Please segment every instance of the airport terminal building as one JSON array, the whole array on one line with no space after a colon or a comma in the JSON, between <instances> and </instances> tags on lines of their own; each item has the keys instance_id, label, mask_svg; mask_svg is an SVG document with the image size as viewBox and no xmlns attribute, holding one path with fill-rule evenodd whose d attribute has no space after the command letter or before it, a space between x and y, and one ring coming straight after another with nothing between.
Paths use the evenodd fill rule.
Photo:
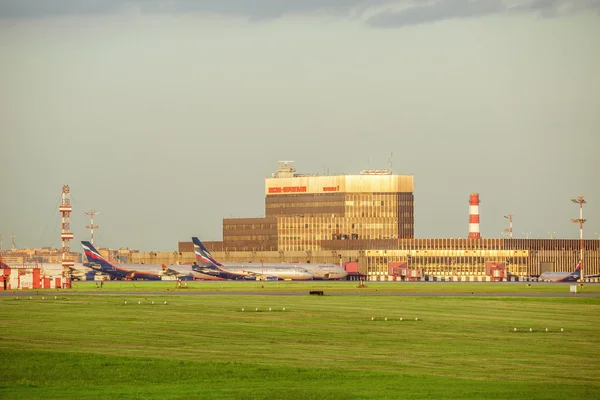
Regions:
<instances>
[{"instance_id":1,"label":"airport terminal building","mask_svg":"<svg viewBox=\"0 0 600 400\"><path fill-rule=\"evenodd\" d=\"M221 249L216 242L210 244L213 250L240 251L317 251L323 249L323 243L338 240L414 238L414 176L394 175L388 170L363 170L360 175L345 175L325 176L296 174L294 167L285 162L279 168L277 172L265 180L265 218L229 218L223 220L223 240Z\"/></svg>"},{"instance_id":2,"label":"airport terminal building","mask_svg":"<svg viewBox=\"0 0 600 400\"><path fill-rule=\"evenodd\" d=\"M281 162L277 171L265 180L265 218L223 218L223 242L204 242L216 258L224 261L340 263L349 267L353 274L370 280L395 280L410 277L420 278L424 276L451 277L484 277L497 272L503 277L510 275L522 277L539 275L545 271L568 272L574 270L579 260L580 241L576 240L552 239L467 238L414 238L414 177L410 175L394 175L388 170L366 170L354 175L333 175L329 176L298 174L291 162ZM585 274L600 274L600 240L584 240ZM188 262L194 259L192 242L179 242L182 260Z\"/></svg>"}]
</instances>

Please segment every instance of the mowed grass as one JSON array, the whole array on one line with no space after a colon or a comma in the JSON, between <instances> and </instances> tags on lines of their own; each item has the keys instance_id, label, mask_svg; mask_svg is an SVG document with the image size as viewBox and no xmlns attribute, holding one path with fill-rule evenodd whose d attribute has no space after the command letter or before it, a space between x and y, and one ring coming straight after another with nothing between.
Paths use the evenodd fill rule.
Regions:
<instances>
[{"instance_id":1,"label":"mowed grass","mask_svg":"<svg viewBox=\"0 0 600 400\"><path fill-rule=\"evenodd\" d=\"M0 398L17 399L111 398L126 399L177 399L200 398L259 399L386 399L407 398L460 399L533 399L600 398L600 298L580 298L351 296L345 295L310 296L205 294L201 295L158 294L68 295L56 292L37 295L21 292L19 297L0 297L0 356L3 362L0 377ZM246 291L258 291L257 283L246 283ZM435 292L443 288L435 284Z\"/></svg>"},{"instance_id":2,"label":"mowed grass","mask_svg":"<svg viewBox=\"0 0 600 400\"><path fill-rule=\"evenodd\" d=\"M188 288L178 288L175 281L105 281L102 288L96 288L96 282L74 281L71 289L65 291L77 293L84 292L104 293L102 292L163 291L168 293L179 292L253 292L257 293L288 292L306 293L311 290L322 290L328 293L361 293L365 294L390 293L504 293L519 294L542 293L569 293L569 286L577 283L573 283L481 282L366 282L365 287L359 288L359 282L353 281L278 281L274 282L212 281L198 281L184 282ZM585 283L582 287L578 287L578 291L585 293L600 293L600 283ZM57 291L54 289L38 290L39 293Z\"/></svg>"}]
</instances>

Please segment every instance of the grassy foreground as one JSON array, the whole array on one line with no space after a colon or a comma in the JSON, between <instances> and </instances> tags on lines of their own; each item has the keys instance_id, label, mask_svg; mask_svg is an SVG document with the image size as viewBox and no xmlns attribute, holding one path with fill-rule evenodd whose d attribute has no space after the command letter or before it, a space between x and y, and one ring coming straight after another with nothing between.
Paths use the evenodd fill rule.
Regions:
<instances>
[{"instance_id":1,"label":"grassy foreground","mask_svg":"<svg viewBox=\"0 0 600 400\"><path fill-rule=\"evenodd\" d=\"M504 282L489 283L483 282L459 282L453 283L439 282L367 282L365 287L359 288L359 282L343 281L310 281L300 282L296 281L276 282L208 281L200 281L186 282L187 288L177 288L177 283L172 281L113 281L105 282L102 288L96 288L96 282L75 281L72 288L66 291L75 293L88 292L100 293L105 292L127 292L162 291L170 293L177 292L185 293L190 292L299 292L306 293L311 290L324 290L326 294L345 293L427 293L431 292L442 293L515 293L519 294L542 293L569 293L569 286L575 283L544 283ZM600 293L600 284L594 283L587 283L579 290L584 293ZM39 293L50 292L55 293L56 289L38 290ZM58 292L65 291L61 288Z\"/></svg>"},{"instance_id":2,"label":"grassy foreground","mask_svg":"<svg viewBox=\"0 0 600 400\"><path fill-rule=\"evenodd\" d=\"M171 294L150 296L142 294L86 295L42 294L29 296L23 291L20 297L0 297L0 356L2 360L0 399L60 399L71 398L164 399L215 398L238 399L384 399L409 398L456 399L535 399L600 398L600 298L442 297L353 296L209 295L195 296ZM245 290L257 290L252 282Z\"/></svg>"}]
</instances>

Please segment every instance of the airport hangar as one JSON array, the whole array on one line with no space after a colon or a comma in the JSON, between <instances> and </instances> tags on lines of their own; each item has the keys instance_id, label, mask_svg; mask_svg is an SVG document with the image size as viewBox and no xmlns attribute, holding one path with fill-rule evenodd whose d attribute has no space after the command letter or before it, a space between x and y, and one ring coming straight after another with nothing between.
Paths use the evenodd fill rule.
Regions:
<instances>
[{"instance_id":1,"label":"airport hangar","mask_svg":"<svg viewBox=\"0 0 600 400\"><path fill-rule=\"evenodd\" d=\"M355 175L315 175L297 174L292 162L282 162L275 174L265 180L265 218L223 218L223 241L204 242L217 260L233 262L289 262L340 263L349 271L349 278L382 281L436 277L440 280L508 280L511 276L521 279L550 271L570 272L574 270L579 260L580 241L560 239L460 238L414 239L414 175L394 175L388 170L367 170ZM194 260L193 243L179 241L179 253L133 253L129 262L151 263L164 262L190 262ZM600 273L600 240L583 240L585 275Z\"/></svg>"}]
</instances>

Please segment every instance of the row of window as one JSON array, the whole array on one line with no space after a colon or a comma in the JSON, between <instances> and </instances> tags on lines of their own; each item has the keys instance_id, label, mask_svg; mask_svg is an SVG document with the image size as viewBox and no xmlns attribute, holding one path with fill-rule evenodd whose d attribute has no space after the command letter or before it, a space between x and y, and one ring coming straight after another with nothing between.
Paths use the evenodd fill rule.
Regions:
<instances>
[{"instance_id":1,"label":"row of window","mask_svg":"<svg viewBox=\"0 0 600 400\"><path fill-rule=\"evenodd\" d=\"M277 240L277 237L272 235L242 235L236 236L238 235L234 235L230 236L227 236L225 239L228 241L233 241L237 240L244 241L250 240L257 241L270 241Z\"/></svg>"},{"instance_id":2,"label":"row of window","mask_svg":"<svg viewBox=\"0 0 600 400\"><path fill-rule=\"evenodd\" d=\"M325 230L334 228L338 229L339 228L345 229L345 224L327 224L325 227L325 224L313 223L315 224L300 224L290 223L288 224L283 224L278 228L283 231L289 229L306 229L321 230ZM361 224L357 223L347 224L353 229L375 229L396 228L398 222L393 220L386 223L365 223Z\"/></svg>"},{"instance_id":3,"label":"row of window","mask_svg":"<svg viewBox=\"0 0 600 400\"><path fill-rule=\"evenodd\" d=\"M270 229L274 230L277 228L277 224L238 224L234 225L223 225L223 229L226 230L243 230L264 229Z\"/></svg>"}]
</instances>

